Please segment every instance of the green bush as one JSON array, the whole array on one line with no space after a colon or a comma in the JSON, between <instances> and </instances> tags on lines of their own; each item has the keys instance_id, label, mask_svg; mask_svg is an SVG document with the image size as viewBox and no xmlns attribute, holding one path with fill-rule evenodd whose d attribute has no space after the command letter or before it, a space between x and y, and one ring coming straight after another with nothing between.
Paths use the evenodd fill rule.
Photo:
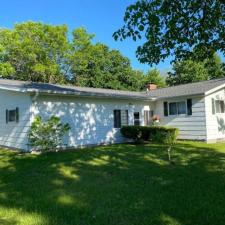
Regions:
<instances>
[{"instance_id":1,"label":"green bush","mask_svg":"<svg viewBox=\"0 0 225 225\"><path fill-rule=\"evenodd\" d=\"M139 142L144 140L146 140L144 141L149 140L149 127L145 126L146 127L142 126L137 126L133 125L135 126L124 126L121 128L121 132L123 136L127 138L132 139L136 142Z\"/></svg>"},{"instance_id":2,"label":"green bush","mask_svg":"<svg viewBox=\"0 0 225 225\"><path fill-rule=\"evenodd\" d=\"M145 141L151 141L159 143L172 144L176 142L178 135L178 130L179 129L170 127L162 126L124 126L121 128L121 132L123 136L127 138L132 139L136 142Z\"/></svg>"},{"instance_id":3,"label":"green bush","mask_svg":"<svg viewBox=\"0 0 225 225\"><path fill-rule=\"evenodd\" d=\"M70 127L68 123L65 124L61 123L60 118L56 117L57 116L52 116L46 121L42 121L42 119L40 116L36 116L31 126L31 128L29 132L29 145L35 149L40 151L55 150L56 148L61 146L62 142L63 136L69 131Z\"/></svg>"},{"instance_id":4,"label":"green bush","mask_svg":"<svg viewBox=\"0 0 225 225\"><path fill-rule=\"evenodd\" d=\"M158 127L153 127L151 128L151 132L150 139L154 142L168 144L170 145L175 143L177 139L179 133L177 128L168 127L164 126L156 126Z\"/></svg>"}]
</instances>

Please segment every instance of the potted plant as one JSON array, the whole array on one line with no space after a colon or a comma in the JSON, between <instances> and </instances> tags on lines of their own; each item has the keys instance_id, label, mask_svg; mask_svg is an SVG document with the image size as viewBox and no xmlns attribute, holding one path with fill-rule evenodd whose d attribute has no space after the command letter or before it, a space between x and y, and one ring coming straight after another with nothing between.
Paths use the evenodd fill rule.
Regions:
<instances>
[{"instance_id":1,"label":"potted plant","mask_svg":"<svg viewBox=\"0 0 225 225\"><path fill-rule=\"evenodd\" d=\"M158 115L153 115L152 119L153 125L159 125L160 121L160 116Z\"/></svg>"}]
</instances>

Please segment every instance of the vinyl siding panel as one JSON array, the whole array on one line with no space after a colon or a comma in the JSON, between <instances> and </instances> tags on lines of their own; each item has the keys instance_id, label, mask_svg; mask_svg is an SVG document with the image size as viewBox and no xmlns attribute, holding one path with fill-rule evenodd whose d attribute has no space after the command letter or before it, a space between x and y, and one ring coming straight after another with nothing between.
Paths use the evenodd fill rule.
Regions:
<instances>
[{"instance_id":1,"label":"vinyl siding panel","mask_svg":"<svg viewBox=\"0 0 225 225\"><path fill-rule=\"evenodd\" d=\"M193 97L192 100L192 115L181 115L169 116L165 117L163 113L163 102L167 101L169 104L169 102L186 101L188 97L187 98L165 99L166 100L157 101L156 104L156 113L160 116L161 120L161 124L164 125L178 128L179 130L179 138L181 139L202 140L206 140L206 125L205 106L204 97Z\"/></svg>"},{"instance_id":2,"label":"vinyl siding panel","mask_svg":"<svg viewBox=\"0 0 225 225\"><path fill-rule=\"evenodd\" d=\"M30 126L30 114L31 100L30 96L24 93L16 92L12 91L0 90L0 99L1 103L0 112L0 145L15 148L21 149L28 150L28 146L27 145L28 141L27 136ZM19 122L10 122L6 123L6 109L10 110L12 109L16 109L14 108L19 107Z\"/></svg>"},{"instance_id":3,"label":"vinyl siding panel","mask_svg":"<svg viewBox=\"0 0 225 225\"><path fill-rule=\"evenodd\" d=\"M225 139L225 113L215 113L213 116L212 111L212 98L214 98L216 100L225 100L225 90L224 88L215 92L205 97L205 102L206 108L205 106L206 114L207 132L207 139L210 143L210 141L215 141L219 139Z\"/></svg>"},{"instance_id":4,"label":"vinyl siding panel","mask_svg":"<svg viewBox=\"0 0 225 225\"><path fill-rule=\"evenodd\" d=\"M71 129L68 135L64 140L64 144L70 146L80 146L92 144L111 143L119 143L125 141L123 137L121 136L120 129L114 127L114 121L113 110L117 109L124 110L128 110L128 120L130 125L133 124L133 112L140 112L140 119L142 126L144 123L144 109L149 109L149 102L118 100L109 99L105 100L96 98L86 98L68 97L46 96L39 96L34 105L34 115L39 115L43 118L46 119L53 115L59 116L63 122L67 122L71 125Z\"/></svg>"}]
</instances>

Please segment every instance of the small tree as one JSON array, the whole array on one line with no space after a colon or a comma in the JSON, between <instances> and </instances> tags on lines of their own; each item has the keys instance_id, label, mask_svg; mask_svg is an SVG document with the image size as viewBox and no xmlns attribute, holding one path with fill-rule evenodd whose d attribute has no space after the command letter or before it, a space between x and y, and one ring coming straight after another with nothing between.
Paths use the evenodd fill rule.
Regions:
<instances>
[{"instance_id":1,"label":"small tree","mask_svg":"<svg viewBox=\"0 0 225 225\"><path fill-rule=\"evenodd\" d=\"M58 147L62 145L62 140L64 136L70 129L70 127L68 123L62 124L59 117L53 116L51 116L48 120L44 121L43 122L41 116L36 116L31 126L31 128L29 134L29 142L30 146L35 148L37 150L44 151L56 149Z\"/></svg>"},{"instance_id":2,"label":"small tree","mask_svg":"<svg viewBox=\"0 0 225 225\"><path fill-rule=\"evenodd\" d=\"M174 130L172 131L174 132L169 132L167 133L165 138L164 143L168 145L167 151L168 155L168 159L170 163L171 161L171 152L172 148L176 143L177 142L178 130L176 129Z\"/></svg>"}]
</instances>

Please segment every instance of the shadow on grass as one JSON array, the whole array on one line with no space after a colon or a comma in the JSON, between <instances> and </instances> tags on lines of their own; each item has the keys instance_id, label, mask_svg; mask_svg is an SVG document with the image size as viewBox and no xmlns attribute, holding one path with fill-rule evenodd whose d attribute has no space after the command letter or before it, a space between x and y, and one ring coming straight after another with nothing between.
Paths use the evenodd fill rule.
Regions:
<instances>
[{"instance_id":1,"label":"shadow on grass","mask_svg":"<svg viewBox=\"0 0 225 225\"><path fill-rule=\"evenodd\" d=\"M44 154L37 156L26 154L22 155L5 151L1 154L0 173L0 216L2 208L8 210L14 209L19 211L8 215L8 220L4 219L2 224L9 225L11 219L15 219L14 224L26 223L26 218L21 218L19 213L35 214L35 219L29 218L30 224L60 224L83 225L88 224L131 225L160 224L173 225L177 224L188 225L196 224L201 225L211 224L216 225L224 224L225 218L225 209L224 205L225 193L225 153L218 151L211 146L186 142L177 144L172 153L172 158L176 165L170 165L167 160L166 146L153 144L145 145L116 145L66 152Z\"/></svg>"}]
</instances>

